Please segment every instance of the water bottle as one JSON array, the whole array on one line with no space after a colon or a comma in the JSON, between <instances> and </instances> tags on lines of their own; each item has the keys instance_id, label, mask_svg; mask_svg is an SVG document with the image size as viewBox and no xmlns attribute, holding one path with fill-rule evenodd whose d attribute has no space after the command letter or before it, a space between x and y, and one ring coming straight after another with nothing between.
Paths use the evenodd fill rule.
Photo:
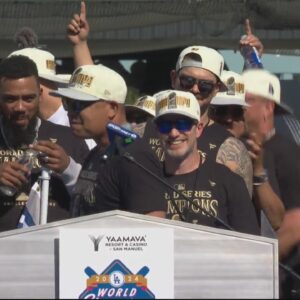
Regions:
<instances>
[{"instance_id":1,"label":"water bottle","mask_svg":"<svg viewBox=\"0 0 300 300\"><path fill-rule=\"evenodd\" d=\"M34 161L37 156L37 152L31 149L28 149L24 151L23 155L18 158L17 162L21 164L26 166L29 170L32 170L34 163ZM9 186L6 186L1 184L0 187L0 192L5 195L8 196L13 196L16 194L17 190L17 188Z\"/></svg>"},{"instance_id":2,"label":"water bottle","mask_svg":"<svg viewBox=\"0 0 300 300\"><path fill-rule=\"evenodd\" d=\"M245 64L245 69L252 69L263 68L263 66L261 60L257 51L255 47L248 45L241 45L240 50L241 53L244 58ZM246 38L243 35L241 39Z\"/></svg>"}]
</instances>

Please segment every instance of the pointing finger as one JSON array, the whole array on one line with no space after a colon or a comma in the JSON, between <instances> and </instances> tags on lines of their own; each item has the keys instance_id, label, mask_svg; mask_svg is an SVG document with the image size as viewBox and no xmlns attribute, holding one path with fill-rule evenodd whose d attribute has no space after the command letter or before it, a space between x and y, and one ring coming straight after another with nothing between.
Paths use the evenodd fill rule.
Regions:
<instances>
[{"instance_id":1,"label":"pointing finger","mask_svg":"<svg viewBox=\"0 0 300 300\"><path fill-rule=\"evenodd\" d=\"M245 31L246 35L251 35L252 33L251 24L250 26L250 21L251 20L247 19L245 21L244 27L245 25Z\"/></svg>"},{"instance_id":2,"label":"pointing finger","mask_svg":"<svg viewBox=\"0 0 300 300\"><path fill-rule=\"evenodd\" d=\"M81 20L84 21L86 20L86 6L85 1L81 1L80 17Z\"/></svg>"}]
</instances>

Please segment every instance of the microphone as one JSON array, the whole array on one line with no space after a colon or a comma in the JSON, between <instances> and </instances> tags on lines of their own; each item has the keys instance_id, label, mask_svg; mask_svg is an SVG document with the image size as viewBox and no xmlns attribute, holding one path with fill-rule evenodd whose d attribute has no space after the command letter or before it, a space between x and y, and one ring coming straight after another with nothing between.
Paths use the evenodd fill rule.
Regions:
<instances>
[{"instance_id":1,"label":"microphone","mask_svg":"<svg viewBox=\"0 0 300 300\"><path fill-rule=\"evenodd\" d=\"M110 142L111 144L117 136L123 138L125 144L129 144L131 143L139 137L136 133L116 124L109 122L106 127L107 129L108 134Z\"/></svg>"},{"instance_id":2,"label":"microphone","mask_svg":"<svg viewBox=\"0 0 300 300\"><path fill-rule=\"evenodd\" d=\"M181 192L177 190L167 182L154 173L150 170L137 161L130 153L126 152L122 154L125 158L139 167L149 174L151 176L170 189L178 194L182 197L189 203L197 208L202 212L208 215L214 219L225 228L229 230L234 231L234 229L228 224L218 217L214 215L208 211L204 210L199 204L195 203L187 197ZM177 205L175 200L171 197L171 201L175 208L179 216L182 221L187 222L187 221L184 216L180 211L178 205Z\"/></svg>"},{"instance_id":3,"label":"microphone","mask_svg":"<svg viewBox=\"0 0 300 300\"><path fill-rule=\"evenodd\" d=\"M102 155L102 159L103 163L110 160L111 156L121 155L125 152L125 148L140 137L137 134L123 127L113 123L109 122L106 127L110 143ZM80 204L81 200L79 196L75 194L72 198L71 207L70 211L71 217L75 217L79 216Z\"/></svg>"},{"instance_id":4,"label":"microphone","mask_svg":"<svg viewBox=\"0 0 300 300\"><path fill-rule=\"evenodd\" d=\"M109 122L106 126L109 138L110 144L107 150L107 154L110 156L117 155L121 155L125 152L125 148L137 139L140 137L135 133L125 128L113 123Z\"/></svg>"}]
</instances>

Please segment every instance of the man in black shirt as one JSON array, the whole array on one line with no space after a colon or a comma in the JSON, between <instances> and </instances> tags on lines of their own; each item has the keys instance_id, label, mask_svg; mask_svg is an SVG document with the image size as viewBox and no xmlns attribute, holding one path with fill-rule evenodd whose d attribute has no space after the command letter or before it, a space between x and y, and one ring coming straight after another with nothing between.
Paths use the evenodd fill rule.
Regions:
<instances>
[{"instance_id":1,"label":"man in black shirt","mask_svg":"<svg viewBox=\"0 0 300 300\"><path fill-rule=\"evenodd\" d=\"M84 65L76 69L73 73L68 87L59 89L57 94L63 97L63 102L69 116L71 129L75 135L81 138L90 138L94 139L97 145L89 154L84 163L73 193L72 216L77 216L80 202L91 203L95 203L95 196L94 189L97 176L101 176L101 172L102 166L111 156L118 155L118 150L107 128L108 123L112 123L123 126L125 128L129 128L126 118L124 104L127 92L127 87L123 78L115 71L102 65Z\"/></svg>"},{"instance_id":2,"label":"man in black shirt","mask_svg":"<svg viewBox=\"0 0 300 300\"><path fill-rule=\"evenodd\" d=\"M191 46L182 50L178 58L175 69L171 71L171 78L172 88L177 90L188 91L194 94L201 108L201 122L204 127L201 139L198 139L198 149L209 158L227 166L233 171L244 178L250 194L252 190L251 177L252 179L251 162L245 148L237 139L232 138L232 134L228 131L226 127L215 122L208 115L209 108L212 98L219 92L226 92L227 86L222 80L224 61L223 57L214 49L202 46ZM163 160L164 156L158 137L155 134L155 130L150 131L147 127L145 136L154 152ZM151 123L148 127L151 127Z\"/></svg>"},{"instance_id":3,"label":"man in black shirt","mask_svg":"<svg viewBox=\"0 0 300 300\"><path fill-rule=\"evenodd\" d=\"M85 144L76 138L67 127L56 125L46 121L41 121L37 116L38 112L40 91L37 68L33 61L26 57L21 56L12 56L2 61L0 65L0 104L1 108L0 157L0 185L14 188L18 191L13 196L0 195L0 230L7 230L16 228L23 208L27 201L30 187L37 179L41 167L40 163L54 171L50 183L48 222L69 218L69 205L70 200L67 185L71 188L76 180L83 161L88 150ZM29 169L16 161L29 147L43 154L43 160L34 160L34 167L31 173Z\"/></svg>"},{"instance_id":4,"label":"man in black shirt","mask_svg":"<svg viewBox=\"0 0 300 300\"><path fill-rule=\"evenodd\" d=\"M282 201L286 210L282 224L279 230L279 246L281 258L286 257L286 263L299 269L299 256L291 245L297 245L297 241L292 238L291 230L295 217L293 210L299 208L300 180L300 147L290 139L281 135L275 131L274 122L274 114L290 113L282 102L280 102L281 91L280 86L280 81L276 76L265 70L247 70L243 75L246 91L246 102L250 105L245 112L245 120L248 132L253 132L257 135L264 150L264 168L254 176L254 188L263 193L264 186L269 182L272 188ZM283 287L284 292L288 292L292 289L288 286L294 278L288 276ZM299 280L294 280L299 290L300 284ZM287 297L293 297L290 293ZM296 221L295 226L298 227Z\"/></svg>"},{"instance_id":5,"label":"man in black shirt","mask_svg":"<svg viewBox=\"0 0 300 300\"><path fill-rule=\"evenodd\" d=\"M169 90L159 94L157 97L155 121L165 155L163 167L153 152L147 151L145 147L140 147L145 141L138 141L128 148L124 157L120 157L97 179L96 198L94 205L87 203L82 207L82 214L100 212L117 208L145 214L150 214L176 220L182 219L192 223L216 227L222 227L219 218L238 231L256 234L259 232L255 212L245 185L242 179L225 167L200 155L197 149L197 138L201 137L202 127L200 121L200 107L195 97L190 93L186 92ZM149 170L162 180L159 180L149 173Z\"/></svg>"}]
</instances>

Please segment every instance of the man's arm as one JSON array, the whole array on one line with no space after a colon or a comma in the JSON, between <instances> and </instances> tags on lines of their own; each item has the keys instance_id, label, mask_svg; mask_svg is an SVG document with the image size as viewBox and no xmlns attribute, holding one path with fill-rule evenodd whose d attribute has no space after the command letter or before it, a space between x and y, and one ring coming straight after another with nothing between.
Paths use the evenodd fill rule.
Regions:
<instances>
[{"instance_id":1,"label":"man's arm","mask_svg":"<svg viewBox=\"0 0 300 300\"><path fill-rule=\"evenodd\" d=\"M285 210L283 203L276 193L275 193L266 176L266 180L260 184L254 184L254 197L255 203L259 208L263 210L271 224L274 230L278 230L281 225L283 218ZM247 141L247 143L249 146L249 153L252 159L253 163L253 172L254 176L259 176L266 173L264 168L263 161L263 151L261 139L257 135L253 133Z\"/></svg>"},{"instance_id":2,"label":"man's arm","mask_svg":"<svg viewBox=\"0 0 300 300\"><path fill-rule=\"evenodd\" d=\"M228 137L223 143L220 147L216 157L216 161L228 167L230 170L239 175L244 179L246 185L250 196L252 196L252 182L253 172L251 159L246 148L242 142L236 138L232 137Z\"/></svg>"},{"instance_id":3,"label":"man's arm","mask_svg":"<svg viewBox=\"0 0 300 300\"><path fill-rule=\"evenodd\" d=\"M90 65L94 64L88 45L87 41L89 33L90 28L86 16L86 5L84 1L82 1L81 4L80 14L74 14L73 18L70 21L67 27L67 37L71 43L73 47L73 54L75 67L78 67L82 65Z\"/></svg>"},{"instance_id":4,"label":"man's arm","mask_svg":"<svg viewBox=\"0 0 300 300\"><path fill-rule=\"evenodd\" d=\"M244 182L241 177L229 172L224 177L224 182L226 182L227 191L228 199L227 197L228 207L228 216L229 224L236 230L242 232L251 234L260 235L260 231L257 219L253 202L248 194L247 189Z\"/></svg>"},{"instance_id":5,"label":"man's arm","mask_svg":"<svg viewBox=\"0 0 300 300\"><path fill-rule=\"evenodd\" d=\"M279 247L279 255L280 259L283 259L288 256L288 255L295 246L299 245L300 241L300 208L296 208L286 212L281 226L277 233L278 233Z\"/></svg>"}]
</instances>

